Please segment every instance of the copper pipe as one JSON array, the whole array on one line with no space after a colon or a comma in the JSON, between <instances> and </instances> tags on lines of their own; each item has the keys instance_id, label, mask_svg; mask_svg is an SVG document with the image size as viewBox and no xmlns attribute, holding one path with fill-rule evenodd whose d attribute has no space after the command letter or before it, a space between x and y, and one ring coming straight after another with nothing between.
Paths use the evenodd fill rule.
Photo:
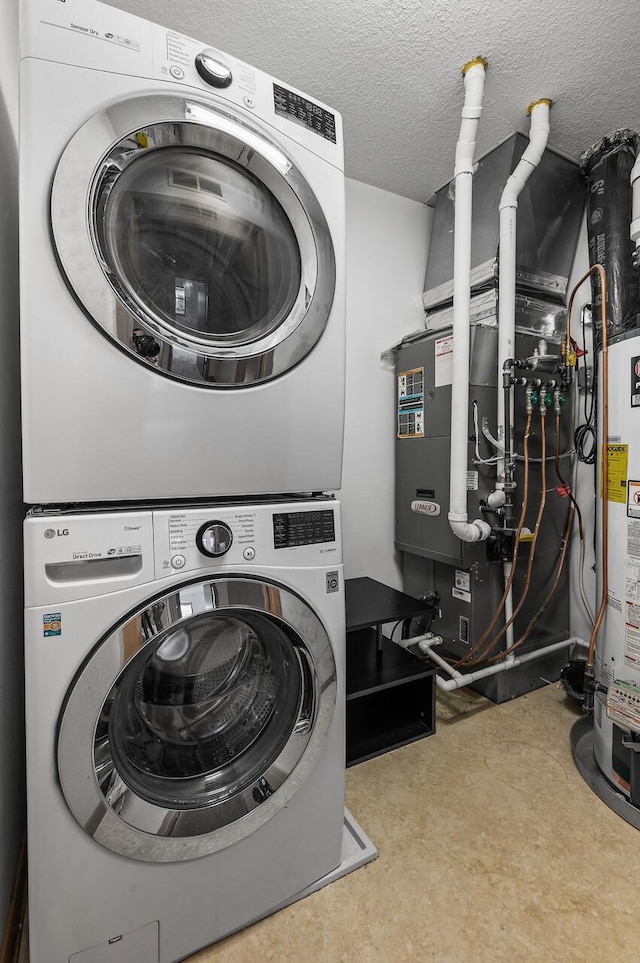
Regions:
<instances>
[{"instance_id":1,"label":"copper pipe","mask_svg":"<svg viewBox=\"0 0 640 963\"><path fill-rule=\"evenodd\" d=\"M514 546L511 565L511 571L505 585L503 594L490 623L486 628L481 636L469 652L454 664L454 668L464 665L480 650L485 640L491 632L499 618L513 582L518 551L519 538L523 527L527 508L528 494L529 460L528 450L532 416L532 411L528 411L523 442L524 474L522 507L515 535Z\"/></svg>"},{"instance_id":2,"label":"copper pipe","mask_svg":"<svg viewBox=\"0 0 640 963\"><path fill-rule=\"evenodd\" d=\"M571 312L575 296L580 286L597 271L600 279L601 294L602 374L602 435L601 454L602 474L601 478L602 518L601 562L602 568L602 591L600 604L589 644L587 667L592 670L594 665L596 640L603 621L608 599L608 346L606 309L607 291L606 272L601 264L594 264L580 279L572 290L567 311L567 326L565 346L567 360L570 352Z\"/></svg>"},{"instance_id":3,"label":"copper pipe","mask_svg":"<svg viewBox=\"0 0 640 963\"><path fill-rule=\"evenodd\" d=\"M569 510L562 539L560 558L555 577L550 590L544 601L531 620L522 636L508 649L490 658L488 662L494 662L510 654L523 644L552 600L558 587L565 562L575 515L575 504L570 503Z\"/></svg>"},{"instance_id":4,"label":"copper pipe","mask_svg":"<svg viewBox=\"0 0 640 963\"><path fill-rule=\"evenodd\" d=\"M542 409L540 413L541 423L541 496L534 531L534 535L530 547L525 582L522 594L510 617L499 631L484 648L481 654L476 655L474 659L465 663L470 666L475 665L480 661L485 660L493 647L506 632L521 610L527 596L530 586L532 571L540 529L546 505L546 415ZM505 653L500 653L496 658L501 658Z\"/></svg>"}]
</instances>

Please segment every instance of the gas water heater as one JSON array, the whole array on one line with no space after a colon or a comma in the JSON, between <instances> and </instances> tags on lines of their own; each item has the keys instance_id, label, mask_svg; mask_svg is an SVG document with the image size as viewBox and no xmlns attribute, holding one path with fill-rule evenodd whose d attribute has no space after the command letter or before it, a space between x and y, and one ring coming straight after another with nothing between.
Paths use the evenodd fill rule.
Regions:
<instances>
[{"instance_id":1,"label":"gas water heater","mask_svg":"<svg viewBox=\"0 0 640 963\"><path fill-rule=\"evenodd\" d=\"M607 492L599 492L598 557L602 541L602 512L605 498L608 518L608 576L606 613L595 650L595 677L593 743L595 759L606 778L636 807L640 807L640 330L635 329L618 336L609 345L608 436L606 443L608 470ZM603 438L600 449L604 458ZM600 588L603 574L599 571Z\"/></svg>"}]
</instances>

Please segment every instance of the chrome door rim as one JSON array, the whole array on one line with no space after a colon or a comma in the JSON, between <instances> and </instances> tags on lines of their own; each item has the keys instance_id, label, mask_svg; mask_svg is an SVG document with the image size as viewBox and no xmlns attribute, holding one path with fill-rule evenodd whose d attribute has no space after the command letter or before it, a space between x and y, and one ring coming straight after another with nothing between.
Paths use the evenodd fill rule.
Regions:
<instances>
[{"instance_id":1,"label":"chrome door rim","mask_svg":"<svg viewBox=\"0 0 640 963\"><path fill-rule=\"evenodd\" d=\"M309 605L291 591L267 580L228 575L182 583L133 611L100 641L83 665L70 688L60 716L57 750L58 773L62 792L71 811L82 828L105 848L130 858L158 862L171 862L200 857L223 849L257 830L288 803L315 765L324 745L333 718L337 691L336 666L331 644L323 625ZM188 621L191 616L172 618L169 611L179 609L179 591L194 585L212 586L211 612L258 612L291 629L301 643L297 656L306 662L313 680L314 692L313 718L308 720L309 705L301 707L287 743L265 772L222 807L208 805L202 808L170 809L153 804L131 790L117 772L109 784L112 806L99 787L94 752L96 730L101 711L117 679L121 677L134 658L169 628ZM130 657L125 657L127 629L138 621L157 624L159 601L164 603L165 620ZM249 587L252 604L224 603L225 594L241 592L244 586ZM253 790L261 793L265 778L272 793L259 800ZM261 605L255 602L256 585L264 590Z\"/></svg>"},{"instance_id":2,"label":"chrome door rim","mask_svg":"<svg viewBox=\"0 0 640 963\"><path fill-rule=\"evenodd\" d=\"M53 180L51 196L51 223L56 252L72 293L98 328L136 361L174 379L211 388L229 388L261 383L281 375L300 361L313 347L325 329L333 301L336 275L335 256L328 224L315 194L299 170L265 128L229 106L168 94L153 94L122 101L93 116L74 135L62 155ZM266 336L241 344L217 343L168 329L159 317L123 296L123 288L99 252L94 215L97 199L107 179L130 167L138 157L163 147L194 147L231 160L258 178L278 200L294 229L300 251L302 276L297 298L286 319ZM155 359L144 357L135 349L134 330L155 339L160 349ZM171 369L174 348L186 359L179 372Z\"/></svg>"}]
</instances>

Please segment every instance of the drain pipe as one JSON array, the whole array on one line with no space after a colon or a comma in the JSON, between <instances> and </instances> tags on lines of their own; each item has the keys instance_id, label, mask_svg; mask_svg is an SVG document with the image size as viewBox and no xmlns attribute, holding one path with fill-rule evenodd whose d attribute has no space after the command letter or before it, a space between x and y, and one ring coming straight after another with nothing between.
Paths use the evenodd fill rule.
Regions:
<instances>
[{"instance_id":1,"label":"drain pipe","mask_svg":"<svg viewBox=\"0 0 640 963\"><path fill-rule=\"evenodd\" d=\"M406 640L406 644L417 644L420 651L431 659L438 667L446 672L449 678L445 679L436 674L436 682L439 689L446 691L456 690L483 679L511 669L528 662L536 660L570 646L574 643L586 644L576 637L571 637L525 654L469 673L461 673L455 669L446 661L434 652L432 646L443 643L441 637L428 633L427 635Z\"/></svg>"},{"instance_id":2,"label":"drain pipe","mask_svg":"<svg viewBox=\"0 0 640 963\"><path fill-rule=\"evenodd\" d=\"M463 66L465 95L459 137L456 148L454 178L454 277L453 300L453 368L452 391L449 524L454 534L466 543L485 540L492 533L489 525L483 518L468 522L467 503L469 377L470 341L470 297L473 160L482 105L487 61L479 56Z\"/></svg>"}]
</instances>

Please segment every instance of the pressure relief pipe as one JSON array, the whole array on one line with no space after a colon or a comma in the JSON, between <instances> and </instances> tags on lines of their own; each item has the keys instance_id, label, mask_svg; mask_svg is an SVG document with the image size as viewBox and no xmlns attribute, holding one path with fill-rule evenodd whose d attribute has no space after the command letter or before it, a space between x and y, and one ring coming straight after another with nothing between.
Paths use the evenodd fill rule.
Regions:
<instances>
[{"instance_id":1,"label":"pressure relief pipe","mask_svg":"<svg viewBox=\"0 0 640 963\"><path fill-rule=\"evenodd\" d=\"M480 56L463 66L465 95L459 137L456 148L454 176L454 277L453 300L453 366L452 391L449 522L453 533L464 542L475 542L487 539L492 529L483 518L468 522L467 503L470 330L471 250L473 161L478 127L482 109L485 74L487 62Z\"/></svg>"},{"instance_id":2,"label":"pressure relief pipe","mask_svg":"<svg viewBox=\"0 0 640 963\"><path fill-rule=\"evenodd\" d=\"M530 176L539 163L545 150L549 134L549 113L553 102L548 99L540 99L529 106L530 123L529 142L518 164L506 182L499 204L499 284L498 315L499 319L498 334L498 384L502 383L505 362L515 357L516 244L516 223L518 199ZM506 423L513 427L513 411L506 413L504 394L498 391L498 440L502 448L513 451L512 439L505 438ZM504 489L506 463L498 448L497 475L496 489Z\"/></svg>"}]
</instances>

